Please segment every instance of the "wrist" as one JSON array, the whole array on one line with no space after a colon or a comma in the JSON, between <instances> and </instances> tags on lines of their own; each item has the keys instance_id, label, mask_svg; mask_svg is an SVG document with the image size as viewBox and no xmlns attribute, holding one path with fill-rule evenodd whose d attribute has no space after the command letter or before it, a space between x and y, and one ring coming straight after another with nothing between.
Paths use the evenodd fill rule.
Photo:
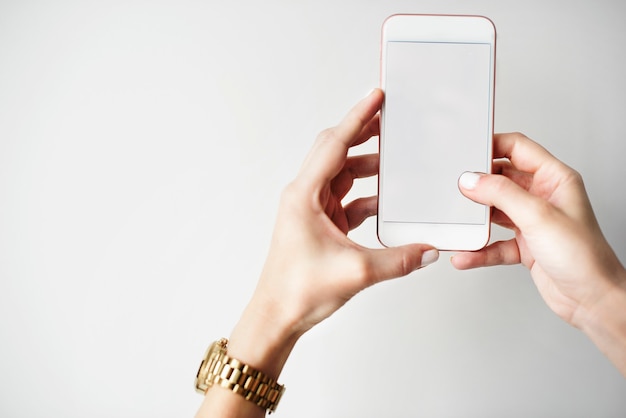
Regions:
<instances>
[{"instance_id":1,"label":"wrist","mask_svg":"<svg viewBox=\"0 0 626 418\"><path fill-rule=\"evenodd\" d=\"M289 332L290 327L283 323L282 318L275 305L271 304L261 303L258 297L253 297L231 334L227 349L227 355L251 367L276 382L289 355L298 338L296 334ZM213 385L206 393L204 401L195 418L201 418L214 416L229 417L265 417L265 411L256 404L239 395L219 385Z\"/></svg>"},{"instance_id":2,"label":"wrist","mask_svg":"<svg viewBox=\"0 0 626 418\"><path fill-rule=\"evenodd\" d=\"M595 303L593 307L582 312L578 326L596 345L622 373L626 378L626 271L622 267L618 273L612 277L612 285L602 298Z\"/></svg>"},{"instance_id":3,"label":"wrist","mask_svg":"<svg viewBox=\"0 0 626 418\"><path fill-rule=\"evenodd\" d=\"M261 371L271 378L277 380L293 348L299 337L280 310L280 305L267 301L255 295L245 309L240 319L234 328L229 339L228 351L229 355Z\"/></svg>"}]
</instances>

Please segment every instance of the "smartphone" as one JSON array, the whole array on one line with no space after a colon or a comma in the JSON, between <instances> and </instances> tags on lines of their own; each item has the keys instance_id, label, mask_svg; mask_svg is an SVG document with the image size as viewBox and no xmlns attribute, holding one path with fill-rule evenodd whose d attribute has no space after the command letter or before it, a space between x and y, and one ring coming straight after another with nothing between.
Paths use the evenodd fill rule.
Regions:
<instances>
[{"instance_id":1,"label":"smartphone","mask_svg":"<svg viewBox=\"0 0 626 418\"><path fill-rule=\"evenodd\" d=\"M381 60L381 85L386 97L381 112L379 187L377 230L379 241L387 247L410 243L428 243L441 250L464 251L478 250L487 244L490 234L490 208L476 203L463 196L458 187L458 179L463 172L470 171L491 173L492 161L496 35L494 24L488 18L479 16L423 15L393 15L385 20L382 31Z\"/></svg>"}]
</instances>

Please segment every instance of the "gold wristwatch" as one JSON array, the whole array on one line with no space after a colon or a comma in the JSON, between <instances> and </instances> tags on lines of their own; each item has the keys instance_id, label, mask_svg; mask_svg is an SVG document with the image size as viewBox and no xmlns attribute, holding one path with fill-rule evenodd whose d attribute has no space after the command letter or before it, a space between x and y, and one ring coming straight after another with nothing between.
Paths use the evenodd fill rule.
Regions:
<instances>
[{"instance_id":1,"label":"gold wristwatch","mask_svg":"<svg viewBox=\"0 0 626 418\"><path fill-rule=\"evenodd\" d=\"M280 385L260 371L256 370L244 363L227 355L227 339L223 338L213 343L208 348L197 373L195 383L196 390L203 395L212 386L216 384L243 396L247 400L253 402L270 413L274 412L285 390L284 385Z\"/></svg>"}]
</instances>

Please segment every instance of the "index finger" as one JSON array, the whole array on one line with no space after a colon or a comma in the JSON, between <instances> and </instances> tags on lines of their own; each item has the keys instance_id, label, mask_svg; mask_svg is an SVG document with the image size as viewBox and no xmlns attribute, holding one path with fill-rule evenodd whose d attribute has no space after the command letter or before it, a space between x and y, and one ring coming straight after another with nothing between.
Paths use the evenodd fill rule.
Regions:
<instances>
[{"instance_id":1,"label":"index finger","mask_svg":"<svg viewBox=\"0 0 626 418\"><path fill-rule=\"evenodd\" d=\"M320 187L326 184L340 172L344 165L348 150L357 141L363 141L362 133L368 130L372 121L382 105L383 95L381 89L375 89L370 94L355 105L338 125L322 132L318 137L314 145L305 160L298 176L300 181L314 187Z\"/></svg>"},{"instance_id":2,"label":"index finger","mask_svg":"<svg viewBox=\"0 0 626 418\"><path fill-rule=\"evenodd\" d=\"M493 142L494 146L493 155L493 159L502 158L507 158L519 170L531 173L535 173L543 166L547 163L556 161L555 157L543 147L521 133L505 133L503 134L495 134Z\"/></svg>"}]
</instances>

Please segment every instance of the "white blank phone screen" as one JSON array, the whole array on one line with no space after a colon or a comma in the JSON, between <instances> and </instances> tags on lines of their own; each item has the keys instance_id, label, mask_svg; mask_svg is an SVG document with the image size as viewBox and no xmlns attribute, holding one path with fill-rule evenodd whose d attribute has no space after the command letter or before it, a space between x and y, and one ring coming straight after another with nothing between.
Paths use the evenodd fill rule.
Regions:
<instances>
[{"instance_id":1,"label":"white blank phone screen","mask_svg":"<svg viewBox=\"0 0 626 418\"><path fill-rule=\"evenodd\" d=\"M486 171L490 163L488 156L489 136L491 121L490 102L492 95L490 88L491 68L491 44L454 43L390 42L387 45L386 59L384 143L384 172L382 176L383 204L381 208L383 221L394 222L461 224L482 224L486 222L487 208L464 197L458 189L458 178L465 171Z\"/></svg>"}]
</instances>

